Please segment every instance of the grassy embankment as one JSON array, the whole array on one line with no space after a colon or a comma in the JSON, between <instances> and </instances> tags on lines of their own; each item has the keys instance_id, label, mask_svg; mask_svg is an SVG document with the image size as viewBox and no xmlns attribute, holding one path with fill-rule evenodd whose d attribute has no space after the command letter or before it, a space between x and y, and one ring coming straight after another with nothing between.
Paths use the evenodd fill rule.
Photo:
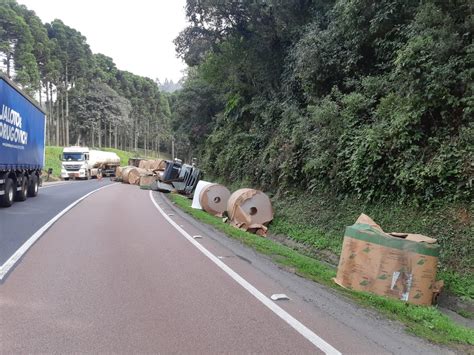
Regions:
<instances>
[{"instance_id":1,"label":"grassy embankment","mask_svg":"<svg viewBox=\"0 0 474 355\"><path fill-rule=\"evenodd\" d=\"M211 225L235 239L269 257L278 264L283 266L299 275L338 290L341 293L363 305L374 308L391 318L402 322L406 327L407 331L437 343L458 346L465 346L474 345L474 330L460 326L444 315L435 307L424 307L411 305L403 302L373 295L344 289L336 285L332 280L335 275L335 269L327 264L268 238L264 238L242 231L222 222L221 219L212 216L203 211L192 209L190 200L179 195L171 194L170 199L178 206L197 219ZM296 237L307 238L314 232L308 229L300 230L297 225L285 223L281 216L276 219L276 223L271 225L271 229L274 233L275 230L282 231L290 227L289 234L298 232ZM337 250L339 244L325 235L319 241L320 245L324 245L330 249ZM291 206L286 206L285 211L291 210ZM282 207L276 205L276 210ZM299 211L292 211L293 214Z\"/></svg>"},{"instance_id":2,"label":"grassy embankment","mask_svg":"<svg viewBox=\"0 0 474 355\"><path fill-rule=\"evenodd\" d=\"M58 179L60 175L61 167L61 162L59 158L62 152L63 147L53 146L47 146L45 156L45 164L44 171L46 172L49 168L53 169L52 179ZM153 159L158 158L167 159L171 158L166 154L162 154L158 157L156 153L151 155L149 151L145 157L144 151L140 150L133 152L125 151L112 148L100 148L99 150L114 152L120 157L121 161L121 165L124 166L128 164L128 158L139 157Z\"/></svg>"},{"instance_id":3,"label":"grassy embankment","mask_svg":"<svg viewBox=\"0 0 474 355\"><path fill-rule=\"evenodd\" d=\"M275 217L270 226L270 233L280 241L298 250L308 256L318 258L337 266L341 249L345 227L353 224L361 212L369 215L385 230L389 232L396 231L401 232L420 233L437 239L441 246L438 279L445 281L444 293L458 297L464 303L452 309L467 318L474 318L472 310L474 306L474 230L472 226L471 206L466 203L439 201L430 205L417 205L413 203L396 203L389 201L375 203L363 201L352 196L342 198L326 192L314 191L310 194L296 191L288 191L283 194L271 196L275 213ZM221 180L232 192L246 185L243 183L227 184Z\"/></svg>"}]
</instances>

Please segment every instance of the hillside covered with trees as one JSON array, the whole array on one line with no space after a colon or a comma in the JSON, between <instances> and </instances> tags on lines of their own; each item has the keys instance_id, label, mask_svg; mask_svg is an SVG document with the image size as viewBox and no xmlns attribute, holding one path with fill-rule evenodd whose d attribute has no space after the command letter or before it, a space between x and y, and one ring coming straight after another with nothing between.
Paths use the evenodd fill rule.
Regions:
<instances>
[{"instance_id":1,"label":"hillside covered with trees","mask_svg":"<svg viewBox=\"0 0 474 355\"><path fill-rule=\"evenodd\" d=\"M173 122L185 149L198 156L209 175L240 185L245 184L261 188L273 194L278 214L295 222L287 231L296 238L309 225L340 240L345 225L352 224L359 212L370 212L384 227L427 234L439 239L443 247L443 270L455 270L469 274L473 271L474 239L471 222L474 172L473 83L474 75L472 33L472 2L465 0L442 1L384 0L335 0L241 1L187 0L186 12L189 25L175 40L177 51L190 67L187 80L172 101ZM304 243L315 241L308 237Z\"/></svg>"},{"instance_id":2,"label":"hillside covered with trees","mask_svg":"<svg viewBox=\"0 0 474 355\"><path fill-rule=\"evenodd\" d=\"M160 146L165 150L169 145L171 134L170 110L166 95L161 94L157 84L151 79L142 77L117 69L112 59L102 54L93 54L84 36L58 19L44 25L34 12L12 0L0 1L0 63L2 71L32 96L36 97L48 114L47 128L47 143L51 145L63 145L80 144L101 147L105 146L126 149L142 148L158 151Z\"/></svg>"}]
</instances>

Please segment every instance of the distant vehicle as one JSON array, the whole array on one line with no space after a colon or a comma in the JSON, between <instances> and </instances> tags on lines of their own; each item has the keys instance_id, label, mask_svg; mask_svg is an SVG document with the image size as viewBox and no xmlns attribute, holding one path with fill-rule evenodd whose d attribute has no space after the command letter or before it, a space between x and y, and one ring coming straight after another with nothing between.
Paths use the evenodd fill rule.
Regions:
<instances>
[{"instance_id":1,"label":"distant vehicle","mask_svg":"<svg viewBox=\"0 0 474 355\"><path fill-rule=\"evenodd\" d=\"M65 180L72 178L90 179L92 177L96 177L100 174L108 176L115 176L115 171L118 166L120 166L120 159L116 153L96 150L91 150L87 147L74 146L70 147L65 147L60 158L62 162L61 174L61 178Z\"/></svg>"},{"instance_id":2,"label":"distant vehicle","mask_svg":"<svg viewBox=\"0 0 474 355\"><path fill-rule=\"evenodd\" d=\"M11 206L14 200L19 201L24 201L29 197L37 196L41 182L41 171L44 165L45 145L45 131L46 117L45 113L36 102L24 93L6 77L0 74L0 105L1 109L0 120L0 206L5 207Z\"/></svg>"}]
</instances>

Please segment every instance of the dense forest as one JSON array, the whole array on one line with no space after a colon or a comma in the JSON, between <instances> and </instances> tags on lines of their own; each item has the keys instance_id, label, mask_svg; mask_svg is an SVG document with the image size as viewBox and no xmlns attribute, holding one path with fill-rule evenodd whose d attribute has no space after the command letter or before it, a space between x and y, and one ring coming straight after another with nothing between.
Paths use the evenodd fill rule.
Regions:
<instances>
[{"instance_id":1,"label":"dense forest","mask_svg":"<svg viewBox=\"0 0 474 355\"><path fill-rule=\"evenodd\" d=\"M190 67L188 79L172 103L175 127L183 138L179 140L200 156L208 172L232 180L244 180L268 190L284 190L295 185L307 191L329 188L340 194L356 194L364 199L415 199L422 202L443 198L466 201L472 198L474 173L473 86L474 72L472 35L473 21L473 4L467 0L335 0L241 1L187 0L186 12L189 25L175 41L177 51Z\"/></svg>"},{"instance_id":2,"label":"dense forest","mask_svg":"<svg viewBox=\"0 0 474 355\"><path fill-rule=\"evenodd\" d=\"M112 59L102 54L93 54L84 36L78 31L57 20L45 24L30 10L12 0L1 0L0 5L0 57L2 71L28 93L36 98L47 113L47 143L51 145L63 145L80 144L101 147L105 146L131 150L139 148L158 151L162 147L165 151L169 148L171 137L171 114L166 94L161 94L157 84L154 80L142 77L117 69Z\"/></svg>"}]
</instances>

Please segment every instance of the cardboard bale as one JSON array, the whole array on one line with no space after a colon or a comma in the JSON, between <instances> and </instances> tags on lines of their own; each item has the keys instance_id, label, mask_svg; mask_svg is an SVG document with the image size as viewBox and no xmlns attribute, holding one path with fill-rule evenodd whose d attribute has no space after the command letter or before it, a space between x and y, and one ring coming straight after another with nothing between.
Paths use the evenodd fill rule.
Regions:
<instances>
[{"instance_id":1,"label":"cardboard bale","mask_svg":"<svg viewBox=\"0 0 474 355\"><path fill-rule=\"evenodd\" d=\"M137 169L136 167L132 166L127 166L129 167L125 167L121 172L122 176L122 182L125 183L129 183L129 174L132 170Z\"/></svg>"},{"instance_id":2,"label":"cardboard bale","mask_svg":"<svg viewBox=\"0 0 474 355\"><path fill-rule=\"evenodd\" d=\"M434 239L419 234L399 233L387 234L367 216L363 215L356 224L346 228L337 274L334 281L343 287L358 291L363 291L398 299L414 304L423 305L431 305L439 290L440 283L436 281L436 276L439 252L439 246Z\"/></svg>"},{"instance_id":3,"label":"cardboard bale","mask_svg":"<svg viewBox=\"0 0 474 355\"><path fill-rule=\"evenodd\" d=\"M134 166L128 173L128 183L132 185L138 185L141 177L147 175L147 170L139 168L135 168Z\"/></svg>"},{"instance_id":4,"label":"cardboard bale","mask_svg":"<svg viewBox=\"0 0 474 355\"><path fill-rule=\"evenodd\" d=\"M139 163L138 168L143 169L149 169L149 161L147 160L141 160Z\"/></svg>"},{"instance_id":5,"label":"cardboard bale","mask_svg":"<svg viewBox=\"0 0 474 355\"><path fill-rule=\"evenodd\" d=\"M118 168L117 166L116 173L116 178L122 178L122 172L125 167L123 167L119 166Z\"/></svg>"},{"instance_id":6,"label":"cardboard bale","mask_svg":"<svg viewBox=\"0 0 474 355\"><path fill-rule=\"evenodd\" d=\"M157 180L157 176L155 175L143 175L145 176L140 176L139 182L139 186L142 188L151 188L152 183Z\"/></svg>"},{"instance_id":7,"label":"cardboard bale","mask_svg":"<svg viewBox=\"0 0 474 355\"><path fill-rule=\"evenodd\" d=\"M166 167L166 161L162 159L156 159L158 160L153 160L149 162L149 169L153 171L164 171Z\"/></svg>"},{"instance_id":8,"label":"cardboard bale","mask_svg":"<svg viewBox=\"0 0 474 355\"><path fill-rule=\"evenodd\" d=\"M199 200L200 204L205 211L212 215L216 216L221 217L226 210L228 201L231 194L229 190L225 186L218 184L211 184L203 188L199 196Z\"/></svg>"},{"instance_id":9,"label":"cardboard bale","mask_svg":"<svg viewBox=\"0 0 474 355\"><path fill-rule=\"evenodd\" d=\"M266 225L273 220L273 209L270 200L266 194L261 191L246 188L235 191L229 198L227 205L227 211L231 225L244 230L255 233L262 236L266 236L267 229Z\"/></svg>"},{"instance_id":10,"label":"cardboard bale","mask_svg":"<svg viewBox=\"0 0 474 355\"><path fill-rule=\"evenodd\" d=\"M133 166L120 166L116 168L116 178L121 179L122 179L124 170L128 168L133 168Z\"/></svg>"}]
</instances>

